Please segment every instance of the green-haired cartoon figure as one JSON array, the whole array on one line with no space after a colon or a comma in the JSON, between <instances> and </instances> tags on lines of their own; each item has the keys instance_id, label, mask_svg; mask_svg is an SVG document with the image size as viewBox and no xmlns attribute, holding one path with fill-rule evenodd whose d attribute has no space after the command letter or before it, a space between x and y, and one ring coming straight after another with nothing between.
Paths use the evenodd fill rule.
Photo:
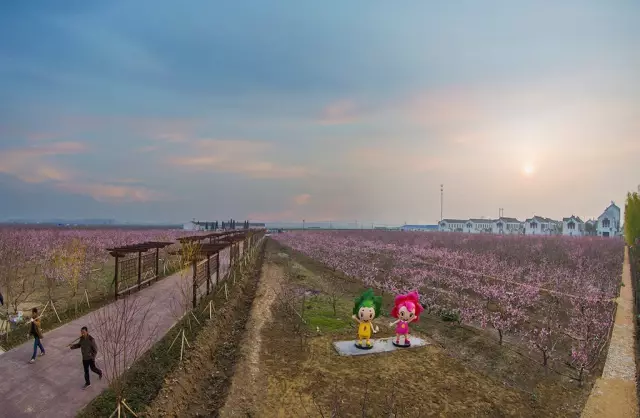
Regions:
<instances>
[{"instance_id":1,"label":"green-haired cartoon figure","mask_svg":"<svg viewBox=\"0 0 640 418\"><path fill-rule=\"evenodd\" d=\"M379 327L374 327L373 320L380 314L382 301L382 296L374 296L374 293L372 289L367 289L360 297L355 300L355 304L353 310L353 318L359 323L358 334L358 339L356 342L356 347L364 349L368 349L372 348L371 337L372 332L377 333Z\"/></svg>"}]
</instances>

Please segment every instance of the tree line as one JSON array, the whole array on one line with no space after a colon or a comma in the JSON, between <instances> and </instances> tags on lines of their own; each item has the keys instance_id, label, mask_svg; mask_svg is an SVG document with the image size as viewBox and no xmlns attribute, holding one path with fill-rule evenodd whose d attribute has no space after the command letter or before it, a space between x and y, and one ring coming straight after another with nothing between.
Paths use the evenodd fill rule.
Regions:
<instances>
[{"instance_id":1,"label":"tree line","mask_svg":"<svg viewBox=\"0 0 640 418\"><path fill-rule=\"evenodd\" d=\"M625 240L629 246L640 245L640 196L638 192L628 193L625 205L624 232Z\"/></svg>"}]
</instances>

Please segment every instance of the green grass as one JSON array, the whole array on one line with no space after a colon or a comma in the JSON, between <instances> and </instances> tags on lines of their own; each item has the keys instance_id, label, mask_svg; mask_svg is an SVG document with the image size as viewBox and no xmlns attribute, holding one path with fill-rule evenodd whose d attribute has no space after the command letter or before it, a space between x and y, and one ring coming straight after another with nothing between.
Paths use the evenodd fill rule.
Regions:
<instances>
[{"instance_id":1,"label":"green grass","mask_svg":"<svg viewBox=\"0 0 640 418\"><path fill-rule=\"evenodd\" d=\"M332 332L341 331L348 329L352 326L351 316L352 302L345 298L338 299L336 306L336 316L334 313L331 299L324 295L317 295L308 299L305 303L305 311L304 316L308 326L313 331L319 329L324 332Z\"/></svg>"}]
</instances>

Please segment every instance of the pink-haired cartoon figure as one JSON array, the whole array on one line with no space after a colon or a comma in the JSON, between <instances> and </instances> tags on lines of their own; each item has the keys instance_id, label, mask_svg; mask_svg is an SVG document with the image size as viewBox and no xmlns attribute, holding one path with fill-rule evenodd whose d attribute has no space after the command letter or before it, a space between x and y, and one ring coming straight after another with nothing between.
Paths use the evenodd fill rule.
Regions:
<instances>
[{"instance_id":1,"label":"pink-haired cartoon figure","mask_svg":"<svg viewBox=\"0 0 640 418\"><path fill-rule=\"evenodd\" d=\"M399 320L397 320L389 325L391 326L396 325L396 340L392 343L396 346L401 347L410 347L410 334L409 325L410 323L419 319L419 315L423 312L424 308L419 304L419 295L416 291L403 295L396 296L391 315ZM404 336L404 344L400 344L400 336Z\"/></svg>"}]
</instances>

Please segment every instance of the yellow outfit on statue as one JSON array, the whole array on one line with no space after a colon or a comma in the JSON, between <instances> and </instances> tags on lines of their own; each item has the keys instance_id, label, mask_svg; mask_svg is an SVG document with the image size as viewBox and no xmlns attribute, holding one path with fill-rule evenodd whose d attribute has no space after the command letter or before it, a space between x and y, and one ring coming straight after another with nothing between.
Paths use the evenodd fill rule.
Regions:
<instances>
[{"instance_id":1,"label":"yellow outfit on statue","mask_svg":"<svg viewBox=\"0 0 640 418\"><path fill-rule=\"evenodd\" d=\"M371 323L367 322L364 322L359 324L358 335L359 339L370 339L371 335Z\"/></svg>"}]
</instances>

